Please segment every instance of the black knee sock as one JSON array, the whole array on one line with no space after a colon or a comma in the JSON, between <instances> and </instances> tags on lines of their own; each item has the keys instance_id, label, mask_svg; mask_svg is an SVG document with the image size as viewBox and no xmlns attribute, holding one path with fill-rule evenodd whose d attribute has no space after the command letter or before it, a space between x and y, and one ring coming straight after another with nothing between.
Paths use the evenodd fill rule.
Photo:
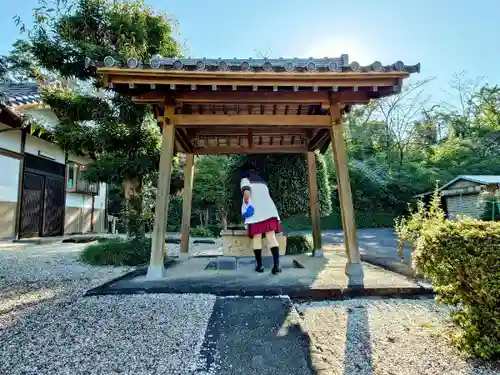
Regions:
<instances>
[{"instance_id":1,"label":"black knee sock","mask_svg":"<svg viewBox=\"0 0 500 375\"><path fill-rule=\"evenodd\" d=\"M254 253L257 267L262 267L262 251L261 249L257 249L253 251L255 252Z\"/></svg>"},{"instance_id":2,"label":"black knee sock","mask_svg":"<svg viewBox=\"0 0 500 375\"><path fill-rule=\"evenodd\" d=\"M273 258L274 267L279 268L279 247L273 247L270 249L272 254Z\"/></svg>"}]
</instances>

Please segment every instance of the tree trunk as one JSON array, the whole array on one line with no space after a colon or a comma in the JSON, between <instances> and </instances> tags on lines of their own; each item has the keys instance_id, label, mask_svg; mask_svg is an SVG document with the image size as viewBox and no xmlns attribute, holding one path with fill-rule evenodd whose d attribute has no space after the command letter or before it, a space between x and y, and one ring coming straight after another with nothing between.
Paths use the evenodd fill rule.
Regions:
<instances>
[{"instance_id":1,"label":"tree trunk","mask_svg":"<svg viewBox=\"0 0 500 375\"><path fill-rule=\"evenodd\" d=\"M133 239L144 238L145 234L145 227L142 213L143 209L142 204L142 182L138 177L137 178L124 180L124 188L126 203L126 213L127 233L128 237Z\"/></svg>"},{"instance_id":2,"label":"tree trunk","mask_svg":"<svg viewBox=\"0 0 500 375\"><path fill-rule=\"evenodd\" d=\"M224 209L219 209L219 214L222 230L227 230L227 217L226 213Z\"/></svg>"},{"instance_id":3,"label":"tree trunk","mask_svg":"<svg viewBox=\"0 0 500 375\"><path fill-rule=\"evenodd\" d=\"M208 207L205 211L205 222L204 226L207 227L208 227L209 223L209 211Z\"/></svg>"}]
</instances>

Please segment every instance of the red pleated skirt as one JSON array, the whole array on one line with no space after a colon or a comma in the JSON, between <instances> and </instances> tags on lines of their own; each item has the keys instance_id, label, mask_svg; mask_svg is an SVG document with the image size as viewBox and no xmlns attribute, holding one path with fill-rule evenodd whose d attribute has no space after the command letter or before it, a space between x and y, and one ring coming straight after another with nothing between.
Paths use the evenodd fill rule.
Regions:
<instances>
[{"instance_id":1,"label":"red pleated skirt","mask_svg":"<svg viewBox=\"0 0 500 375\"><path fill-rule=\"evenodd\" d=\"M262 234L273 231L276 233L282 233L282 229L279 219L275 218L270 218L261 222L250 224L248 224L248 236L251 238L258 234Z\"/></svg>"}]
</instances>

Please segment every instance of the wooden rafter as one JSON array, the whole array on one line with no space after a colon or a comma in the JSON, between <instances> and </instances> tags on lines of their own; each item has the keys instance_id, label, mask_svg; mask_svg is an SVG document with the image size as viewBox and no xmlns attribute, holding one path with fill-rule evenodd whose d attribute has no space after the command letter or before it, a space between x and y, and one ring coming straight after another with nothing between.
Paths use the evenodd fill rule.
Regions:
<instances>
[{"instance_id":1,"label":"wooden rafter","mask_svg":"<svg viewBox=\"0 0 500 375\"><path fill-rule=\"evenodd\" d=\"M182 127L218 126L243 126L247 127L251 126L255 127L266 126L299 127L311 127L322 128L330 126L329 116L285 115L186 115L180 114L176 116L176 122L177 126Z\"/></svg>"}]
</instances>

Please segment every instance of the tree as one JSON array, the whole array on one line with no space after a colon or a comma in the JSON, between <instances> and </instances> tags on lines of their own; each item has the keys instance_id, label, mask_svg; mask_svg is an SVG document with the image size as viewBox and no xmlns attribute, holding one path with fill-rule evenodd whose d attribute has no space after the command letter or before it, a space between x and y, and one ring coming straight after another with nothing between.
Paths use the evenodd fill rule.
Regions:
<instances>
[{"instance_id":1,"label":"tree","mask_svg":"<svg viewBox=\"0 0 500 375\"><path fill-rule=\"evenodd\" d=\"M195 173L193 191L193 208L198 209L204 212L205 218L202 223L208 224L208 213L211 207L215 207L223 229L227 229L227 213L229 205L226 185L228 168L229 158L225 156L209 155L211 156L201 156L197 158L195 165Z\"/></svg>"},{"instance_id":2,"label":"tree","mask_svg":"<svg viewBox=\"0 0 500 375\"><path fill-rule=\"evenodd\" d=\"M135 237L144 235L144 219L142 190L145 185L152 183L151 178L158 169L160 135L156 121L147 106L134 104L129 97L115 93L102 86L94 68L87 60L101 61L108 55L118 59L132 57L145 61L153 55L172 56L179 55L179 46L172 36L173 24L166 14L154 11L141 0L112 1L108 0L76 0L72 5L63 0L46 1L40 0L39 6L34 11L34 27L29 31L27 42L19 44L13 55L19 57L15 59L21 67L26 55L34 58L32 65L42 69L29 69L42 75L46 72L54 72L67 84L63 85L48 85L42 92L43 99L53 110L61 121L54 131L55 138L66 151L90 156L93 160L86 174L90 180L123 184L128 211L128 233Z\"/></svg>"},{"instance_id":3,"label":"tree","mask_svg":"<svg viewBox=\"0 0 500 375\"><path fill-rule=\"evenodd\" d=\"M406 152L414 139L416 131L418 127L418 121L429 98L424 96L424 90L425 86L431 79L427 79L408 86L401 93L381 99L376 102L377 109L375 112L383 121L385 125L385 147L387 151L395 152L398 165L402 166Z\"/></svg>"}]
</instances>

